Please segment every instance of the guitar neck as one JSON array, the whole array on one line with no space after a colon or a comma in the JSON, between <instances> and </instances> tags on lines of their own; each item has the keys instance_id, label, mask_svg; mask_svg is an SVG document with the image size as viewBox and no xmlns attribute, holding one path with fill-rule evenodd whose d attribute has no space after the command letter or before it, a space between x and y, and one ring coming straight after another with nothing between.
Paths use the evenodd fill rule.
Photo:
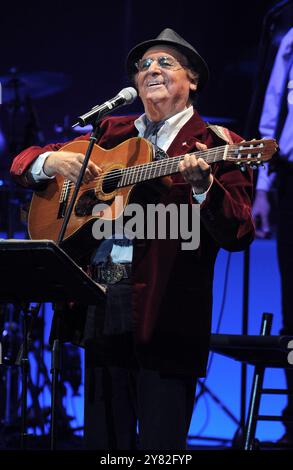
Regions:
<instances>
[{"instance_id":1,"label":"guitar neck","mask_svg":"<svg viewBox=\"0 0 293 470\"><path fill-rule=\"evenodd\" d=\"M183 160L186 154L180 156L169 158L165 152L164 154L165 158L160 155L161 159L160 160L147 163L126 168L121 171L121 177L117 187L123 187L145 181L154 179L159 177L168 176L179 172L178 166L181 160ZM201 158L210 164L225 159L230 146L228 145L221 146L202 151L198 151L191 154L196 156L196 158ZM161 149L160 152L162 154Z\"/></svg>"}]
</instances>

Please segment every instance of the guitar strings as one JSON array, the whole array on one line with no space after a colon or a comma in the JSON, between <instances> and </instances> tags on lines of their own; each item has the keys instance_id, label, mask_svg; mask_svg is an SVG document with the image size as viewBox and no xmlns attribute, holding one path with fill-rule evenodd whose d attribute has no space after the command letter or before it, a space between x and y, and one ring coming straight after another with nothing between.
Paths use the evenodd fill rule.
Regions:
<instances>
[{"instance_id":1,"label":"guitar strings","mask_svg":"<svg viewBox=\"0 0 293 470\"><path fill-rule=\"evenodd\" d=\"M103 180L104 188L111 186L111 184L118 180L117 186L114 188L116 189L120 187L126 187L130 185L138 183L142 174L144 177L144 181L153 179L177 172L177 166L178 162L173 161L166 164L162 165L162 162L151 162L152 164L151 168L145 164L137 165L133 168L131 167L127 167L120 169L113 170L107 175L101 175L98 177L93 179L91 183L87 184L85 188L81 188L80 191L82 193L95 188L97 183L101 180ZM65 180L64 187L66 182L67 183L64 189L65 191L70 189L76 184L68 180ZM156 174L158 169L160 170L163 169L165 174L160 173ZM146 178L147 171L149 171L148 177ZM139 178L137 181L135 177ZM119 185L122 181L122 183L119 187ZM171 160L175 160L174 158Z\"/></svg>"},{"instance_id":2,"label":"guitar strings","mask_svg":"<svg viewBox=\"0 0 293 470\"><path fill-rule=\"evenodd\" d=\"M122 180L123 176L127 177L131 177L134 175L140 176L145 171L153 171L158 169L164 167L164 169L169 171L178 165L179 161L184 159L184 155L164 159L157 161L153 161L146 163L140 164L133 167L127 167L120 169L112 170L109 175L101 175L93 179L91 183L98 183L100 179L109 184L113 181L113 182L119 178ZM205 160L209 162L209 157L216 154L221 149L227 146L222 146L221 147L217 147L208 150L209 154L207 157L206 151L202 151L194 152L199 159L202 156L206 157ZM92 189L89 183L86 188L81 189L81 193L82 192ZM69 181L70 188L76 184L66 179L64 183ZM122 171L126 174L121 175ZM210 160L213 161L214 159Z\"/></svg>"},{"instance_id":3,"label":"guitar strings","mask_svg":"<svg viewBox=\"0 0 293 470\"><path fill-rule=\"evenodd\" d=\"M166 176L169 170L172 173L180 161L184 159L185 155L181 155L179 156L166 158L158 161L153 161L133 166L134 167L127 167L120 169L115 169L111 171L109 175L101 175L93 179L91 182L93 185L91 188L91 184L87 184L87 188L81 188L79 192L84 192L94 188L96 183L103 179L105 184L110 184L119 178L120 182L123 177L130 179L134 176L141 176L145 170L145 172L149 171L155 175L157 169L163 169L167 172L163 175L152 176L148 179L153 179L162 176ZM197 151L187 155L194 155L198 158L202 158L206 161L210 163L216 162L215 158L219 152L227 147L227 145L225 145L202 151ZM67 183L65 190L71 189L76 184L66 179L63 184ZM228 151L239 149L239 144L229 145ZM251 153L258 153L255 147L251 148L247 147L247 150L251 150ZM134 181L125 185L125 186L137 183ZM261 147L259 150L263 149L265 147ZM236 163L237 158L235 156L235 161ZM208 152L208 155L205 153Z\"/></svg>"}]
</instances>

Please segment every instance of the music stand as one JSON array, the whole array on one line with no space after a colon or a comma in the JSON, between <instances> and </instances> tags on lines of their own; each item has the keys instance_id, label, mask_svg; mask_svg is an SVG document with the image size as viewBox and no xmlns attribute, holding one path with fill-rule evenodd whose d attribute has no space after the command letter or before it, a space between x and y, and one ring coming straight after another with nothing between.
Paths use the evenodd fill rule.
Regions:
<instances>
[{"instance_id":1,"label":"music stand","mask_svg":"<svg viewBox=\"0 0 293 470\"><path fill-rule=\"evenodd\" d=\"M96 305L104 300L105 293L102 287L91 279L63 250L52 241L48 240L0 240L0 302L7 303L18 303L22 305L32 302L77 302L88 305ZM51 451L55 448L56 395L58 382L59 360L59 339L57 334L57 339L54 339L52 354L51 422L50 433ZM25 346L27 338L25 337L21 363L23 375L23 391L25 391L25 403L22 399L22 419L21 440L23 444L26 434L26 404L28 352ZM27 311L24 306L24 324L27 320ZM26 324L23 329L26 333Z\"/></svg>"}]
</instances>

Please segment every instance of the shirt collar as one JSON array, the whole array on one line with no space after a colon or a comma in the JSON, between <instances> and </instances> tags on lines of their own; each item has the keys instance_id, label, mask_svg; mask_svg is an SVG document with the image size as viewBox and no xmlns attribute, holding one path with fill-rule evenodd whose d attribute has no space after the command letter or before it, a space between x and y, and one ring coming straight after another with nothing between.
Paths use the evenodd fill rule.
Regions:
<instances>
[{"instance_id":1,"label":"shirt collar","mask_svg":"<svg viewBox=\"0 0 293 470\"><path fill-rule=\"evenodd\" d=\"M194 112L193 106L191 106L172 116L165 121L165 123L160 130L160 132L162 131L163 132L168 129L168 132L177 127L181 128L186 122L190 119ZM142 115L134 121L134 124L140 135L143 135L146 127L145 120L145 113Z\"/></svg>"}]
</instances>

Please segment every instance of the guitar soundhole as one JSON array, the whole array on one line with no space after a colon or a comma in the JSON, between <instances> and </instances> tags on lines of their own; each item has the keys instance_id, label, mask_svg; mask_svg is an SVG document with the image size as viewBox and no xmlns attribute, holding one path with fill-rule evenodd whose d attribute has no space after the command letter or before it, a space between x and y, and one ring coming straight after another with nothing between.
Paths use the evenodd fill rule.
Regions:
<instances>
[{"instance_id":1,"label":"guitar soundhole","mask_svg":"<svg viewBox=\"0 0 293 470\"><path fill-rule=\"evenodd\" d=\"M96 196L95 191L92 189L87 191L79 197L77 202L75 206L75 215L80 217L83 216L87 216L92 214L92 211L95 205L102 202L104 204L111 204L112 201L100 201Z\"/></svg>"},{"instance_id":2,"label":"guitar soundhole","mask_svg":"<svg viewBox=\"0 0 293 470\"><path fill-rule=\"evenodd\" d=\"M111 193L116 190L120 180L122 176L122 170L118 169L110 171L104 178L102 184L102 189L105 194L110 193Z\"/></svg>"}]
</instances>

